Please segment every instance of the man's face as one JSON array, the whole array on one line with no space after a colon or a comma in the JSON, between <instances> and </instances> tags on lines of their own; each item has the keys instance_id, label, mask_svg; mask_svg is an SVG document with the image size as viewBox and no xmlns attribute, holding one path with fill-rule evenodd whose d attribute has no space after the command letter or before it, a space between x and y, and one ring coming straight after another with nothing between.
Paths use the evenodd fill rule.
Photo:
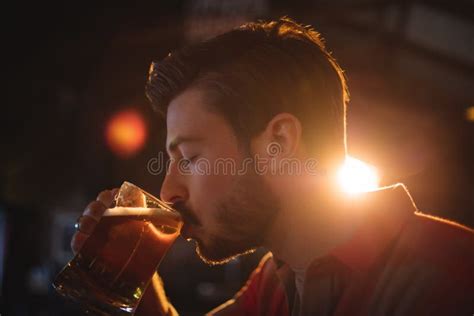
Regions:
<instances>
[{"instance_id":1,"label":"man's face","mask_svg":"<svg viewBox=\"0 0 474 316\"><path fill-rule=\"evenodd\" d=\"M223 117L209 110L205 91L198 88L189 88L173 99L169 106L167 116L167 150L172 160L161 190L161 199L174 203L175 208L183 215L184 223L182 234L184 238L193 238L197 244L197 252L204 261L211 264L223 263L235 256L252 250L262 244L265 233L278 211L278 203L262 176L256 173L250 153L241 148L232 128Z\"/></svg>"}]
</instances>

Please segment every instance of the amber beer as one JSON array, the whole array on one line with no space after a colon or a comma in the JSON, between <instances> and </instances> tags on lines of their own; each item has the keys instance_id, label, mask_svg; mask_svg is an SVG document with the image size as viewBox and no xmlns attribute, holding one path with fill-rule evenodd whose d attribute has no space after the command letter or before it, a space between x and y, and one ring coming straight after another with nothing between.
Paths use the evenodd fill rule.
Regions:
<instances>
[{"instance_id":1,"label":"amber beer","mask_svg":"<svg viewBox=\"0 0 474 316\"><path fill-rule=\"evenodd\" d=\"M63 270L52 284L60 294L77 300L88 310L100 315L132 315L143 293L162 259L169 248L179 234L182 223L178 214L162 208L132 207L116 207L107 210L84 245L75 257Z\"/></svg>"}]
</instances>

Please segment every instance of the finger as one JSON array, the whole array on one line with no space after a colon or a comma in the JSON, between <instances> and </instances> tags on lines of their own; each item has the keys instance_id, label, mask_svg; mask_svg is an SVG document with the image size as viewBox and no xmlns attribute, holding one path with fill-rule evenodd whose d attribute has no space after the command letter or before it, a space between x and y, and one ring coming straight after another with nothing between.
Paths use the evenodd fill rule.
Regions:
<instances>
[{"instance_id":1,"label":"finger","mask_svg":"<svg viewBox=\"0 0 474 316\"><path fill-rule=\"evenodd\" d=\"M76 223L77 227L75 228L79 231L88 235L92 234L93 231L98 222L96 219L88 215L81 215L78 219Z\"/></svg>"},{"instance_id":2,"label":"finger","mask_svg":"<svg viewBox=\"0 0 474 316\"><path fill-rule=\"evenodd\" d=\"M89 235L86 234L79 231L73 235L71 242L71 248L74 254L76 254L82 247Z\"/></svg>"},{"instance_id":3,"label":"finger","mask_svg":"<svg viewBox=\"0 0 474 316\"><path fill-rule=\"evenodd\" d=\"M91 201L93 202L89 203L83 213L83 215L85 215L89 216L93 218L98 222L107 208L102 202L98 201Z\"/></svg>"},{"instance_id":4,"label":"finger","mask_svg":"<svg viewBox=\"0 0 474 316\"><path fill-rule=\"evenodd\" d=\"M115 198L119 191L119 188L114 188L112 189L111 190L112 194L114 197Z\"/></svg>"},{"instance_id":5,"label":"finger","mask_svg":"<svg viewBox=\"0 0 474 316\"><path fill-rule=\"evenodd\" d=\"M116 192L113 191L115 190L105 190L101 192L100 192L96 200L103 203L106 207L110 207L113 205L115 197Z\"/></svg>"}]
</instances>

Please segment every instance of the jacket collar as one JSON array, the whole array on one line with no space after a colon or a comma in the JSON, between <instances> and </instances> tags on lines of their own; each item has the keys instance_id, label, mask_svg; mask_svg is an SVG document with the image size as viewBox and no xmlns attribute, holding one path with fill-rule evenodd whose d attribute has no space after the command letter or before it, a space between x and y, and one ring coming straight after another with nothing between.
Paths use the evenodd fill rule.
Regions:
<instances>
[{"instance_id":1,"label":"jacket collar","mask_svg":"<svg viewBox=\"0 0 474 316\"><path fill-rule=\"evenodd\" d=\"M365 214L362 222L349 240L333 249L329 254L333 256L353 271L358 272L364 272L368 270L387 247L396 237L401 231L404 225L417 209L417 208L404 184L397 184L392 186L382 188L376 191L369 192L355 198L352 211L363 210Z\"/></svg>"}]
</instances>

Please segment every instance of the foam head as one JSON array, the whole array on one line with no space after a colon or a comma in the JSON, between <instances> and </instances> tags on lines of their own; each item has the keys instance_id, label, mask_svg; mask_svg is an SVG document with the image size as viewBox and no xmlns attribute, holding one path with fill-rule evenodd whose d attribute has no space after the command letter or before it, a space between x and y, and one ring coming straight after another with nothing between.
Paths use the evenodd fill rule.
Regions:
<instances>
[{"instance_id":1,"label":"foam head","mask_svg":"<svg viewBox=\"0 0 474 316\"><path fill-rule=\"evenodd\" d=\"M163 213L164 211L157 208L135 207L113 207L115 208L110 208L105 211L103 215L104 216L155 216Z\"/></svg>"},{"instance_id":2,"label":"foam head","mask_svg":"<svg viewBox=\"0 0 474 316\"><path fill-rule=\"evenodd\" d=\"M125 207L136 207L134 208L143 207L147 207L146 198L145 194L143 193L141 189L132 184L128 182L124 182L120 188L118 193L116 197L116 206Z\"/></svg>"}]
</instances>

